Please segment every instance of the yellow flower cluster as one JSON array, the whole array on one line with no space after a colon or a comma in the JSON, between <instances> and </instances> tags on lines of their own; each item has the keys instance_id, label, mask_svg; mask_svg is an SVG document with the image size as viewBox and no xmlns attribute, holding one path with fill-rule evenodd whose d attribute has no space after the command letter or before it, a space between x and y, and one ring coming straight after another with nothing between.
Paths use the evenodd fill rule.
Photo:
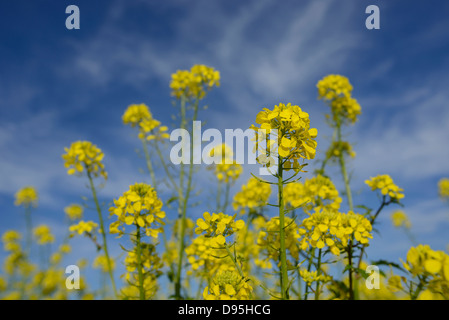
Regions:
<instances>
[{"instance_id":1,"label":"yellow flower cluster","mask_svg":"<svg viewBox=\"0 0 449 320\"><path fill-rule=\"evenodd\" d=\"M419 245L415 247L411 247L407 254L406 261L402 261L403 267L414 277L420 277L425 289L420 294L419 299L449 299L449 255L442 251L434 251L427 245ZM423 280L425 278L425 283Z\"/></svg>"},{"instance_id":2,"label":"yellow flower cluster","mask_svg":"<svg viewBox=\"0 0 449 320\"><path fill-rule=\"evenodd\" d=\"M385 174L386 175L379 175L375 177L371 177L370 180L365 181L366 184L371 187L372 191L377 190L377 189L381 191L382 195L386 196L387 194L391 199L391 201L399 202L403 197L404 199L404 194L402 193L403 189L394 184L393 179L389 175Z\"/></svg>"},{"instance_id":3,"label":"yellow flower cluster","mask_svg":"<svg viewBox=\"0 0 449 320\"><path fill-rule=\"evenodd\" d=\"M187 259L192 267L192 271L189 270L188 273L190 275L194 272L198 274L202 274L203 273L205 277L215 273L219 270L229 269L229 267L233 268L233 266L227 263L229 259L222 259L217 257L223 257L227 255L226 250L218 248L215 244L212 243L212 238L201 235L192 240L192 242L185 250L186 256L187 254Z\"/></svg>"},{"instance_id":4,"label":"yellow flower cluster","mask_svg":"<svg viewBox=\"0 0 449 320\"><path fill-rule=\"evenodd\" d=\"M265 183L253 177L250 177L246 184L242 185L241 190L234 195L233 202L233 210L241 212L239 213L244 214L247 208L251 212L257 211L266 205L271 194L271 188L270 184Z\"/></svg>"},{"instance_id":5,"label":"yellow flower cluster","mask_svg":"<svg viewBox=\"0 0 449 320\"><path fill-rule=\"evenodd\" d=\"M108 260L106 256L104 255L98 255L93 262L92 266L96 269L100 269L101 271L106 273L109 272ZM110 259L111 270L114 270L115 268L115 263L113 259Z\"/></svg>"},{"instance_id":6,"label":"yellow flower cluster","mask_svg":"<svg viewBox=\"0 0 449 320\"><path fill-rule=\"evenodd\" d=\"M161 126L160 121L154 119L147 105L143 104L131 104L126 110L122 117L122 120L125 125L129 124L132 127L138 127L139 131L138 137L141 139L153 140L154 139L167 139L171 136L167 133L168 128L165 126Z\"/></svg>"},{"instance_id":7,"label":"yellow flower cluster","mask_svg":"<svg viewBox=\"0 0 449 320\"><path fill-rule=\"evenodd\" d=\"M301 250L307 250L309 245L315 248L321 249L327 246L334 255L340 255L340 251L341 247L346 247L352 236L360 243L366 245L372 237L371 233L372 229L371 222L362 215L351 212L351 211L346 214L340 213L335 210L322 209L316 211L309 217L303 220L299 233L302 237L300 241L300 246Z\"/></svg>"},{"instance_id":8,"label":"yellow flower cluster","mask_svg":"<svg viewBox=\"0 0 449 320\"><path fill-rule=\"evenodd\" d=\"M398 228L403 227L407 229L410 229L411 227L411 223L409 220L407 215L401 210L397 210L391 214L391 219L394 227Z\"/></svg>"},{"instance_id":9,"label":"yellow flower cluster","mask_svg":"<svg viewBox=\"0 0 449 320\"><path fill-rule=\"evenodd\" d=\"M260 129L265 130L267 134L271 134L272 130L277 130L277 140L270 139L267 149L262 148L258 143L257 147L262 154L257 158L259 162L265 165L274 163L273 158L277 148L278 155L284 159L283 166L286 169L293 169L298 172L302 167L297 160L304 159L314 159L316 152L317 143L315 140L317 133L317 129L310 127L309 114L303 111L299 106L289 103L286 105L281 103L275 106L273 110L266 108L259 112L256 118L256 123L260 124L260 128L253 125L250 128L256 131L256 140L263 141L269 136L260 133Z\"/></svg>"},{"instance_id":10,"label":"yellow flower cluster","mask_svg":"<svg viewBox=\"0 0 449 320\"><path fill-rule=\"evenodd\" d=\"M114 205L109 209L110 213L116 215L118 220L110 224L110 233L124 235L124 224L129 225L133 224L144 229L147 236L152 236L153 238L157 238L162 229L161 225L165 223L161 220L165 217L165 213L162 209L163 202L158 197L156 191L149 185L141 183L137 183L130 186L129 190L116 200L114 198Z\"/></svg>"},{"instance_id":11,"label":"yellow flower cluster","mask_svg":"<svg viewBox=\"0 0 449 320\"><path fill-rule=\"evenodd\" d=\"M259 232L257 241L257 245L265 248L266 259L255 259L255 264L263 268L271 268L272 266L270 260L273 260L277 265L280 260L280 222L278 217L273 217L265 223ZM293 258L297 260L299 257L299 250L297 242L300 236L298 232L298 227L294 220L288 217L285 217L285 245L287 250Z\"/></svg>"},{"instance_id":12,"label":"yellow flower cluster","mask_svg":"<svg viewBox=\"0 0 449 320\"><path fill-rule=\"evenodd\" d=\"M69 148L64 148L66 153L61 156L65 162L64 167L69 168L67 172L70 176L76 173L82 173L86 169L88 174L90 174L96 177L101 176L105 179L107 179L107 173L104 169L104 165L102 161L104 157L104 153L95 145L88 141L77 141L73 142Z\"/></svg>"},{"instance_id":13,"label":"yellow flower cluster","mask_svg":"<svg viewBox=\"0 0 449 320\"><path fill-rule=\"evenodd\" d=\"M236 215L232 216L221 213L213 213L212 215L208 212L203 213L203 218L199 218L197 221L197 226L198 226L195 230L195 234L200 234L205 233L206 237L211 237L211 247L221 247L225 245L226 241L226 237L230 236L235 232L243 228L245 224L243 220L235 220Z\"/></svg>"},{"instance_id":14,"label":"yellow flower cluster","mask_svg":"<svg viewBox=\"0 0 449 320\"><path fill-rule=\"evenodd\" d=\"M81 235L85 233L92 234L94 230L98 227L98 224L92 221L85 221L81 220L76 224L69 227L69 231L72 232L79 233L77 234Z\"/></svg>"},{"instance_id":15,"label":"yellow flower cluster","mask_svg":"<svg viewBox=\"0 0 449 320\"><path fill-rule=\"evenodd\" d=\"M247 279L243 279L236 273L232 271L225 271L217 274L212 281L212 283L204 289L203 294L204 299L209 300L248 300L251 296L253 289L249 283Z\"/></svg>"},{"instance_id":16,"label":"yellow flower cluster","mask_svg":"<svg viewBox=\"0 0 449 320\"><path fill-rule=\"evenodd\" d=\"M238 179L241 174L243 170L242 166L235 161L231 164L221 163L216 165L215 168L215 174L218 180L226 183L233 182Z\"/></svg>"},{"instance_id":17,"label":"yellow flower cluster","mask_svg":"<svg viewBox=\"0 0 449 320\"><path fill-rule=\"evenodd\" d=\"M350 143L345 141L334 141L330 146L326 153L326 158L331 160L338 159L342 154L346 154L353 158L356 156L356 153L354 152L352 147Z\"/></svg>"},{"instance_id":18,"label":"yellow flower cluster","mask_svg":"<svg viewBox=\"0 0 449 320\"><path fill-rule=\"evenodd\" d=\"M49 226L45 225L40 225L33 230L34 235L36 238L38 244L43 245L50 243L53 243L55 239L53 233L52 235L51 230Z\"/></svg>"},{"instance_id":19,"label":"yellow flower cluster","mask_svg":"<svg viewBox=\"0 0 449 320\"><path fill-rule=\"evenodd\" d=\"M64 208L64 211L69 219L72 221L81 219L83 215L84 209L81 205L77 204L72 204Z\"/></svg>"},{"instance_id":20,"label":"yellow flower cluster","mask_svg":"<svg viewBox=\"0 0 449 320\"><path fill-rule=\"evenodd\" d=\"M286 205L295 208L302 206L307 213L314 208L322 208L327 207L333 209L338 210L342 201L338 191L332 181L328 178L321 175L318 175L312 178L308 179L303 183L301 182L295 182L287 184L284 188L284 200Z\"/></svg>"},{"instance_id":21,"label":"yellow flower cluster","mask_svg":"<svg viewBox=\"0 0 449 320\"><path fill-rule=\"evenodd\" d=\"M440 197L444 199L449 199L449 178L441 178L438 184L439 192Z\"/></svg>"},{"instance_id":22,"label":"yellow flower cluster","mask_svg":"<svg viewBox=\"0 0 449 320\"><path fill-rule=\"evenodd\" d=\"M15 195L15 205L18 206L22 205L26 207L31 207L29 206L36 207L37 205L38 199L38 195L36 189L30 186L28 186L19 190Z\"/></svg>"},{"instance_id":23,"label":"yellow flower cluster","mask_svg":"<svg viewBox=\"0 0 449 320\"><path fill-rule=\"evenodd\" d=\"M14 230L7 230L2 236L2 243L3 241L5 251L16 251L16 252L21 250L20 239L21 241L22 236L20 233Z\"/></svg>"},{"instance_id":24,"label":"yellow flower cluster","mask_svg":"<svg viewBox=\"0 0 449 320\"><path fill-rule=\"evenodd\" d=\"M145 243L141 243L141 254L140 258L143 271L144 280L142 284L148 298L152 297L157 290L157 279L162 273L163 263L156 251L156 247L152 244ZM138 270L139 260L136 251L128 251L125 261L126 270L125 279L132 285L139 285L139 280ZM136 292L135 297L138 297L138 292Z\"/></svg>"},{"instance_id":25,"label":"yellow flower cluster","mask_svg":"<svg viewBox=\"0 0 449 320\"><path fill-rule=\"evenodd\" d=\"M346 77L339 75L331 74L320 80L317 84L319 98L330 102L333 120L338 123L342 120L347 120L351 123L356 122L357 116L361 114L361 108L356 99L351 97L352 90L353 88L349 81Z\"/></svg>"},{"instance_id":26,"label":"yellow flower cluster","mask_svg":"<svg viewBox=\"0 0 449 320\"><path fill-rule=\"evenodd\" d=\"M319 98L327 100L333 100L337 98L342 96L349 97L353 89L352 85L350 83L348 78L340 75L335 74L331 74L326 76L322 79L318 81L317 85Z\"/></svg>"},{"instance_id":27,"label":"yellow flower cluster","mask_svg":"<svg viewBox=\"0 0 449 320\"><path fill-rule=\"evenodd\" d=\"M329 282L332 278L331 277L324 274L319 274L318 276L318 272L317 270L313 271L308 271L307 269L301 268L299 272L302 279L309 287L313 282L319 281L323 283Z\"/></svg>"},{"instance_id":28,"label":"yellow flower cluster","mask_svg":"<svg viewBox=\"0 0 449 320\"><path fill-rule=\"evenodd\" d=\"M178 70L176 73L172 74L172 79L169 87L172 89L172 95L179 99L182 95L188 99L192 98L201 99L207 94L205 93L214 86L220 86L220 73L213 68L203 65L195 65L189 70Z\"/></svg>"}]
</instances>

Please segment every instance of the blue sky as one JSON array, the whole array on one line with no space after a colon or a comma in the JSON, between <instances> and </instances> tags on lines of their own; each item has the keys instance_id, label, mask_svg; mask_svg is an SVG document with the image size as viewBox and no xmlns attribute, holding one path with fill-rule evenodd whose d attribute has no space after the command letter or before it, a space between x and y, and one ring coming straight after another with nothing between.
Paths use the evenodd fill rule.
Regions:
<instances>
[{"instance_id":1,"label":"blue sky","mask_svg":"<svg viewBox=\"0 0 449 320\"><path fill-rule=\"evenodd\" d=\"M126 107L133 103L147 103L155 117L170 126L173 109L168 84L172 73L199 63L212 66L221 72L221 86L210 93L205 102L210 107L199 115L207 128L248 128L259 110L283 102L298 104L310 114L312 125L318 128L320 151L324 153L330 133L324 122L325 105L317 100L316 83L325 75L335 73L347 76L354 87L353 95L363 108L360 120L346 132L358 156L350 164L356 203L376 208L377 198L363 182L371 176L387 173L405 190L404 209L410 217L417 240L442 251L448 243L449 209L437 196L437 183L440 178L449 175L449 100L447 71L449 67L449 3L442 1L263 1L137 1L17 1L0 3L0 197L1 233L10 228L24 230L24 223L20 208L14 207L14 192L26 185L34 185L40 193L40 203L33 222L49 224L59 238L66 234L62 208L88 194L85 180L67 176L61 157L64 147L77 140L91 140L104 151L106 168L110 177L100 195L105 203L118 196L132 184L149 178L139 172L145 165L135 152L140 146L132 131L121 123L121 117ZM390 205L379 218L380 236L376 237L368 251L372 259L383 257L396 261L405 255L411 243L401 232L392 228L389 215L394 208ZM71 4L79 5L81 15L81 30L65 29L65 7ZM380 7L381 30L365 29L365 7L374 3ZM95 253L83 239L74 241L73 259ZM196 182L207 190L213 179L204 173ZM245 173L236 187L243 183L255 167L245 167ZM190 211L195 218L202 213L199 207ZM95 219L95 212L87 212L86 218ZM340 188L338 171L333 178Z\"/></svg>"}]
</instances>

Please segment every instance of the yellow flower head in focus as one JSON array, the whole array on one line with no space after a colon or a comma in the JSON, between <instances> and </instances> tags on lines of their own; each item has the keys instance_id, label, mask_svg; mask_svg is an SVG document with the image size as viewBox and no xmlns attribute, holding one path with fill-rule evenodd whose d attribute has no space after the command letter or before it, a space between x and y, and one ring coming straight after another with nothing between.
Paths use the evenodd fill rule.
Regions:
<instances>
[{"instance_id":1,"label":"yellow flower head in focus","mask_svg":"<svg viewBox=\"0 0 449 320\"><path fill-rule=\"evenodd\" d=\"M165 217L165 213L162 209L163 204L156 192L150 185L142 183L137 183L130 186L129 190L123 193L123 195L116 200L114 200L114 206L109 209L110 213L117 217L117 221L112 223L110 226L110 232L119 234L119 236L124 234L125 225L131 225L133 224L141 228L144 228L146 235L155 238L157 238L162 229L161 225L166 224L161 220Z\"/></svg>"},{"instance_id":2,"label":"yellow flower head in focus","mask_svg":"<svg viewBox=\"0 0 449 320\"><path fill-rule=\"evenodd\" d=\"M403 227L407 229L410 229L411 227L411 222L410 222L406 213L401 210L397 210L391 214L391 219L394 227L398 228Z\"/></svg>"},{"instance_id":3,"label":"yellow flower head in focus","mask_svg":"<svg viewBox=\"0 0 449 320\"><path fill-rule=\"evenodd\" d=\"M172 74L172 79L169 87L172 89L172 95L179 99L182 95L188 99L194 98L195 99L203 99L208 91L213 87L220 85L220 73L213 68L203 65L195 65L189 70L178 70L176 73Z\"/></svg>"},{"instance_id":4,"label":"yellow flower head in focus","mask_svg":"<svg viewBox=\"0 0 449 320\"><path fill-rule=\"evenodd\" d=\"M249 284L247 279L243 279L236 273L232 271L225 271L220 273L213 279L211 284L203 290L203 295L204 299L209 300L247 300L250 298L253 288Z\"/></svg>"},{"instance_id":5,"label":"yellow flower head in focus","mask_svg":"<svg viewBox=\"0 0 449 320\"><path fill-rule=\"evenodd\" d=\"M199 218L197 221L197 226L198 226L195 230L195 234L200 234L204 233L207 237L211 237L211 245L214 247L219 247L223 246L226 242L226 237L230 236L239 230L243 228L245 224L243 220L239 220L235 221L235 216L230 216L223 213L213 213L212 215L208 212L203 213L203 218Z\"/></svg>"},{"instance_id":6,"label":"yellow flower head in focus","mask_svg":"<svg viewBox=\"0 0 449 320\"><path fill-rule=\"evenodd\" d=\"M244 214L247 208L251 212L257 211L266 205L271 194L271 184L264 183L253 177L250 177L248 181L245 185L242 185L241 190L234 196L233 201L233 209L240 212L242 214Z\"/></svg>"},{"instance_id":7,"label":"yellow flower head in focus","mask_svg":"<svg viewBox=\"0 0 449 320\"><path fill-rule=\"evenodd\" d=\"M37 205L38 199L38 195L36 190L34 187L28 186L19 190L15 195L15 205L18 206L22 205L26 207L31 207L29 206L36 207Z\"/></svg>"},{"instance_id":8,"label":"yellow flower head in focus","mask_svg":"<svg viewBox=\"0 0 449 320\"><path fill-rule=\"evenodd\" d=\"M105 179L107 179L107 174L104 169L104 165L102 161L104 157L104 153L95 145L88 141L77 141L73 142L69 148L64 148L66 153L61 156L65 162L64 164L66 168L69 168L67 172L70 176L76 173L81 173L85 170L87 170L87 174L96 177L101 176Z\"/></svg>"},{"instance_id":9,"label":"yellow flower head in focus","mask_svg":"<svg viewBox=\"0 0 449 320\"><path fill-rule=\"evenodd\" d=\"M394 184L393 180L390 176L385 174L386 175L379 175L375 177L371 177L370 179L365 181L366 184L371 187L372 191L376 190L380 190L383 196L387 196L388 195L391 199L391 201L398 202L403 198L404 198L404 194L402 193L403 189Z\"/></svg>"},{"instance_id":10,"label":"yellow flower head in focus","mask_svg":"<svg viewBox=\"0 0 449 320\"><path fill-rule=\"evenodd\" d=\"M260 163L268 167L274 163L274 157L282 156L283 162L283 168L287 170L292 169L296 171L300 171L304 165L299 165L299 160L311 159L315 158L317 143L315 140L317 133L317 129L310 127L309 114L303 111L299 106L289 103L286 105L281 103L272 110L265 108L257 115L256 122L260 127L251 125L251 129L255 130L256 136L256 149L261 154L256 158ZM264 141L268 142L266 148L260 143Z\"/></svg>"},{"instance_id":11,"label":"yellow flower head in focus","mask_svg":"<svg viewBox=\"0 0 449 320\"><path fill-rule=\"evenodd\" d=\"M448 199L449 201L449 178L441 178L438 184L439 192L439 196L443 199Z\"/></svg>"},{"instance_id":12,"label":"yellow flower head in focus","mask_svg":"<svg viewBox=\"0 0 449 320\"><path fill-rule=\"evenodd\" d=\"M38 244L42 245L50 243L53 243L55 239L51 232L51 230L49 226L45 225L41 225L33 229L34 236L36 237L37 241Z\"/></svg>"},{"instance_id":13,"label":"yellow flower head in focus","mask_svg":"<svg viewBox=\"0 0 449 320\"><path fill-rule=\"evenodd\" d=\"M136 127L139 129L139 133L138 137L141 139L153 140L154 139L167 139L171 136L166 132L169 129L165 126L161 126L160 121L154 119L147 105L143 104L131 104L126 110L122 117L123 123L126 125L130 124L132 128Z\"/></svg>"},{"instance_id":14,"label":"yellow flower head in focus","mask_svg":"<svg viewBox=\"0 0 449 320\"><path fill-rule=\"evenodd\" d=\"M78 204L72 204L64 208L64 210L68 218L72 221L81 219L83 215L84 210L83 206L82 206Z\"/></svg>"}]
</instances>

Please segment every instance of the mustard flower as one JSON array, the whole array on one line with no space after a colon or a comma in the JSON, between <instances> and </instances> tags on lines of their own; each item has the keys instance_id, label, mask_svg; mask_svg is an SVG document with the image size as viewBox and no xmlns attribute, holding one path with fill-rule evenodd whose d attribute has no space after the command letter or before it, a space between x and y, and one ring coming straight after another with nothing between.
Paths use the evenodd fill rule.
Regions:
<instances>
[{"instance_id":1,"label":"mustard flower","mask_svg":"<svg viewBox=\"0 0 449 320\"><path fill-rule=\"evenodd\" d=\"M357 155L356 154L353 150L352 146L349 142L341 141L334 141L329 148L326 153L326 158L331 160L335 160L339 158L341 154L345 155L344 154L348 155L353 158Z\"/></svg>"},{"instance_id":2,"label":"mustard flower","mask_svg":"<svg viewBox=\"0 0 449 320\"><path fill-rule=\"evenodd\" d=\"M260 127L251 125L251 129L256 130L257 148L261 154L257 158L260 163L270 167L274 161L273 157L278 155L284 159L283 166L286 170L293 169L299 172L303 166L299 164L299 160L311 159L315 158L317 143L315 140L317 133L317 129L310 127L309 114L303 111L299 106L289 103L286 105L282 103L275 106L273 110L265 108L257 115L256 122ZM268 139L267 148L262 147L259 142ZM270 134L273 130L277 130L277 136ZM261 133L260 129L264 129L267 134Z\"/></svg>"},{"instance_id":3,"label":"mustard flower","mask_svg":"<svg viewBox=\"0 0 449 320\"><path fill-rule=\"evenodd\" d=\"M95 145L88 141L77 141L73 142L69 148L64 148L66 153L61 156L65 162L64 164L66 168L69 168L67 172L70 176L76 173L82 173L85 169L89 175L90 174L96 177L101 176L105 179L107 179L107 173L104 169L104 165L102 161L104 157L104 153Z\"/></svg>"},{"instance_id":4,"label":"mustard flower","mask_svg":"<svg viewBox=\"0 0 449 320\"><path fill-rule=\"evenodd\" d=\"M394 184L393 180L390 176L385 174L386 175L379 175L375 177L371 177L370 180L366 180L365 183L370 186L372 191L376 190L380 190L382 195L390 197L391 201L398 202L403 198L404 198L404 194L402 193L403 189Z\"/></svg>"},{"instance_id":5,"label":"mustard flower","mask_svg":"<svg viewBox=\"0 0 449 320\"><path fill-rule=\"evenodd\" d=\"M439 192L439 196L443 199L449 199L449 178L444 178L440 179L438 184Z\"/></svg>"},{"instance_id":6,"label":"mustard flower","mask_svg":"<svg viewBox=\"0 0 449 320\"><path fill-rule=\"evenodd\" d=\"M71 232L75 232L81 235L85 233L92 234L94 231L98 226L98 224L92 221L85 221L81 220L76 224L69 227L69 231Z\"/></svg>"},{"instance_id":7,"label":"mustard flower","mask_svg":"<svg viewBox=\"0 0 449 320\"><path fill-rule=\"evenodd\" d=\"M35 188L30 186L28 186L19 190L15 195L15 205L18 206L22 205L26 207L36 207L38 202L38 194Z\"/></svg>"},{"instance_id":8,"label":"mustard flower","mask_svg":"<svg viewBox=\"0 0 449 320\"><path fill-rule=\"evenodd\" d=\"M83 215L84 210L83 206L82 206L78 204L72 204L64 208L64 211L69 219L72 221L81 219Z\"/></svg>"},{"instance_id":9,"label":"mustard flower","mask_svg":"<svg viewBox=\"0 0 449 320\"><path fill-rule=\"evenodd\" d=\"M214 274L220 270L235 268L228 259L218 258L226 256L226 250L218 248L213 242L211 237L207 237L203 235L194 238L190 245L186 247L185 252L189 263L192 269L187 272L188 276L194 273L209 279Z\"/></svg>"},{"instance_id":10,"label":"mustard flower","mask_svg":"<svg viewBox=\"0 0 449 320\"><path fill-rule=\"evenodd\" d=\"M324 274L318 274L318 270L312 271L308 271L307 269L301 268L299 273L303 281L309 286L314 282L319 281L322 283L330 282L329 281L333 278Z\"/></svg>"},{"instance_id":11,"label":"mustard flower","mask_svg":"<svg viewBox=\"0 0 449 320\"><path fill-rule=\"evenodd\" d=\"M189 70L179 70L171 76L172 79L169 87L172 89L172 95L178 99L182 96L188 98L203 99L206 94L212 87L220 85L220 73L213 68L203 65L195 65Z\"/></svg>"},{"instance_id":12,"label":"mustard flower","mask_svg":"<svg viewBox=\"0 0 449 320\"><path fill-rule=\"evenodd\" d=\"M35 235L36 239L38 244L42 245L50 243L53 243L55 239L53 233L52 235L51 230L49 226L45 225L41 225L33 229L34 237Z\"/></svg>"},{"instance_id":13,"label":"mustard flower","mask_svg":"<svg viewBox=\"0 0 449 320\"><path fill-rule=\"evenodd\" d=\"M353 89L352 85L350 83L348 78L340 75L335 74L331 74L318 81L317 85L319 98L327 100L333 100L340 97L349 97Z\"/></svg>"},{"instance_id":14,"label":"mustard flower","mask_svg":"<svg viewBox=\"0 0 449 320\"><path fill-rule=\"evenodd\" d=\"M328 207L333 209L338 210L342 201L338 191L332 181L328 178L321 175L318 175L306 180L304 183L300 182L295 182L287 184L284 188L284 198L285 204L293 208L296 208L302 206L307 213L314 208Z\"/></svg>"},{"instance_id":15,"label":"mustard flower","mask_svg":"<svg viewBox=\"0 0 449 320\"><path fill-rule=\"evenodd\" d=\"M209 300L246 300L250 299L251 293L253 289L246 279L242 279L238 274L232 271L225 271L220 273L213 279L211 284L204 289L203 294L204 299Z\"/></svg>"},{"instance_id":16,"label":"mustard flower","mask_svg":"<svg viewBox=\"0 0 449 320\"><path fill-rule=\"evenodd\" d=\"M276 262L276 266L280 259L280 233L279 235L280 223L278 217L273 217L265 223L259 232L257 240L257 245L266 249L266 260L256 259L255 263L261 267L271 267L270 259ZM298 232L298 227L295 221L289 217L285 217L285 243L286 249L295 260L299 259L299 250L297 242L300 236Z\"/></svg>"},{"instance_id":17,"label":"mustard flower","mask_svg":"<svg viewBox=\"0 0 449 320\"><path fill-rule=\"evenodd\" d=\"M128 106L122 117L122 120L125 125L131 125L134 129L136 126L139 130L138 138L143 139L152 140L155 139L168 139L169 135L167 132L168 128L165 126L161 126L160 121L154 119L147 105L143 104L133 104Z\"/></svg>"},{"instance_id":18,"label":"mustard flower","mask_svg":"<svg viewBox=\"0 0 449 320\"><path fill-rule=\"evenodd\" d=\"M237 231L243 228L245 224L243 220L239 220L235 221L235 216L230 216L223 213L213 213L212 215L208 212L203 213L203 218L199 218L197 221L197 226L198 226L195 230L195 234L200 234L204 233L207 237L211 237L211 245L214 247L219 247L225 245L226 241L226 237L230 236Z\"/></svg>"},{"instance_id":19,"label":"mustard flower","mask_svg":"<svg viewBox=\"0 0 449 320\"><path fill-rule=\"evenodd\" d=\"M124 226L133 224L141 228L144 228L146 235L155 238L157 238L162 229L163 222L162 219L165 218L165 213L162 209L163 203L158 197L156 191L149 185L141 183L137 183L130 186L128 191L124 192L123 195L116 200L114 198L114 205L109 209L110 213L116 216L117 220L110 225L110 233L116 233L120 236L124 234Z\"/></svg>"},{"instance_id":20,"label":"mustard flower","mask_svg":"<svg viewBox=\"0 0 449 320\"><path fill-rule=\"evenodd\" d=\"M236 193L233 199L233 209L240 212L241 214L245 213L246 209L249 209L250 212L259 210L266 205L271 194L271 185L262 182L254 177L250 177L246 184L242 186L240 191Z\"/></svg>"},{"instance_id":21,"label":"mustard flower","mask_svg":"<svg viewBox=\"0 0 449 320\"><path fill-rule=\"evenodd\" d=\"M109 272L108 260L106 256L104 255L98 255L93 262L92 266L96 269L100 269L101 271L106 273ZM111 270L114 270L115 268L115 264L114 260L111 259L110 262L111 266Z\"/></svg>"},{"instance_id":22,"label":"mustard flower","mask_svg":"<svg viewBox=\"0 0 449 320\"><path fill-rule=\"evenodd\" d=\"M391 219L394 227L398 228L403 227L407 229L409 229L411 228L411 224L409 220L407 215L401 210L397 210L391 214Z\"/></svg>"},{"instance_id":23,"label":"mustard flower","mask_svg":"<svg viewBox=\"0 0 449 320\"><path fill-rule=\"evenodd\" d=\"M18 232L14 230L7 230L2 236L2 243L3 241L5 251L9 251L18 252L21 250L20 241L22 237L22 235Z\"/></svg>"}]
</instances>

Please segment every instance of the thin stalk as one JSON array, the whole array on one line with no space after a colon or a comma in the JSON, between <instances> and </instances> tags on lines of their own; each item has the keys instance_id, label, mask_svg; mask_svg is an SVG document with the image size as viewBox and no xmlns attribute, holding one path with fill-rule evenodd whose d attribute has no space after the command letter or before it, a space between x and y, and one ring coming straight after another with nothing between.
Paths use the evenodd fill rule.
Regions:
<instances>
[{"instance_id":1,"label":"thin stalk","mask_svg":"<svg viewBox=\"0 0 449 320\"><path fill-rule=\"evenodd\" d=\"M193 167L193 154L194 148L193 141L190 145L190 158L189 169L187 179L187 183L185 191L185 196L182 196L183 187L184 169L184 163L181 161L180 186L178 194L179 195L178 200L181 206L182 211L181 214L181 229L179 241L179 255L177 272L175 280L175 297L180 300L181 296L181 279L185 245L186 219L186 213L187 209L188 201L192 187ZM181 100L181 126L184 130L186 126L186 110L185 97L182 97ZM198 107L199 99L196 99L194 106L194 113L192 121L196 121L198 111Z\"/></svg>"},{"instance_id":2,"label":"thin stalk","mask_svg":"<svg viewBox=\"0 0 449 320\"><path fill-rule=\"evenodd\" d=\"M144 284L143 269L141 255L142 255L141 244L141 239L140 228L137 224L136 227L136 249L137 259L138 267L137 265L138 272L138 276L139 286L138 284L139 292L139 299L142 300L146 300L145 293Z\"/></svg>"},{"instance_id":3,"label":"thin stalk","mask_svg":"<svg viewBox=\"0 0 449 320\"><path fill-rule=\"evenodd\" d=\"M315 248L312 247L309 251L309 255L307 271L310 272L313 263L313 259L315 254ZM306 281L305 286L305 294L304 299L306 300L308 299L309 287L309 286Z\"/></svg>"},{"instance_id":4,"label":"thin stalk","mask_svg":"<svg viewBox=\"0 0 449 320\"><path fill-rule=\"evenodd\" d=\"M148 149L148 147L145 138L143 138L141 139L145 156L147 167L150 174L152 183L152 187L157 191L156 184L156 180L155 175L152 164Z\"/></svg>"},{"instance_id":5,"label":"thin stalk","mask_svg":"<svg viewBox=\"0 0 449 320\"><path fill-rule=\"evenodd\" d=\"M27 235L26 240L26 253L29 258L31 250L32 242L32 224L31 207L27 205L26 207L25 205L25 213L26 231Z\"/></svg>"},{"instance_id":6,"label":"thin stalk","mask_svg":"<svg viewBox=\"0 0 449 320\"><path fill-rule=\"evenodd\" d=\"M289 299L288 286L288 281L287 264L286 255L285 232L285 214L284 210L283 187L283 163L282 158L283 157L279 156L278 177L278 191L279 211L280 233L280 250L281 272L281 296L283 300Z\"/></svg>"},{"instance_id":7,"label":"thin stalk","mask_svg":"<svg viewBox=\"0 0 449 320\"><path fill-rule=\"evenodd\" d=\"M320 248L318 252L317 269L317 277L319 277L321 273L321 257L322 251ZM320 290L320 282L318 278L316 282L315 296L315 300L319 300Z\"/></svg>"},{"instance_id":8,"label":"thin stalk","mask_svg":"<svg viewBox=\"0 0 449 320\"><path fill-rule=\"evenodd\" d=\"M115 296L117 297L117 292L115 283L113 275L111 262L108 250L107 243L106 235L101 209L98 200L96 191L91 174L90 173L86 168L88 178L90 183L90 187L92 192L94 201L96 206L96 209L98 213L100 225L100 231L102 235L103 243L103 249L105 254L106 260L107 258L108 271Z\"/></svg>"}]
</instances>

